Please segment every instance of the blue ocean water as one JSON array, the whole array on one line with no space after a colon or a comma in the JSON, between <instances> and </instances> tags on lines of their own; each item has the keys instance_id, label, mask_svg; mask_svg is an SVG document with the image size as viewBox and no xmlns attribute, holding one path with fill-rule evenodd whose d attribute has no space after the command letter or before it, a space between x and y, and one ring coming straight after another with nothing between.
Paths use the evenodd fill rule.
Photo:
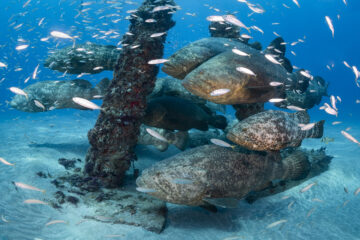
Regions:
<instances>
[{"instance_id":1,"label":"blue ocean water","mask_svg":"<svg viewBox=\"0 0 360 240\"><path fill-rule=\"evenodd\" d=\"M48 169L62 171L56 164L59 157L79 157L84 159L88 146L86 133L95 123L98 112L69 109L56 110L42 113L26 113L11 109L8 103L14 95L8 88L13 87L23 88L38 81L53 80L72 80L77 76L53 71L42 66L49 52L73 44L68 39L40 41L49 36L51 31L61 31L80 38L76 41L83 43L88 41L106 45L117 45L128 29L127 11L138 8L142 1L91 1L89 6L80 6L85 1L49 0L8 0L0 2L0 20L2 24L0 31L0 61L8 66L0 69L0 157L16 163L16 169L0 164L0 214L10 219L10 224L0 220L0 239L102 239L104 235L117 231L125 234L122 239L223 239L234 236L242 236L237 239L360 239L359 201L354 194L360 180L358 157L360 147L343 136L340 132L346 129L354 137L360 140L360 102L360 88L356 87L354 71L343 64L343 60L360 69L360 49L358 43L360 36L360 2L355 0L298 0L300 7L290 0L279 0L273 1L253 0L248 2L261 5L265 12L261 14L253 13L242 1L230 0L195 1L185 0L176 2L181 8L172 16L176 24L168 33L165 47L164 58L168 58L176 51L192 42L209 36L207 16L233 14L248 26L259 26L265 34L251 30L252 41L260 41L264 48L276 37L275 33L282 36L289 43L305 40L293 46L287 45L286 55L293 65L309 70L313 75L321 76L329 83L328 94L341 97L338 118L318 108L325 103L330 103L329 97L324 97L322 103L308 111L313 121L326 119L324 136L333 137L335 141L327 145L328 154L335 156L329 172L314 180L320 183L318 192L307 196L299 196L298 189L289 192L298 198L299 209L290 212L286 211L288 204L280 201L280 197L262 200L253 205L241 204L239 211L222 210L216 215L192 208L169 205L169 219L166 230L159 235L135 228L91 224L77 229L71 226L58 226L50 230L43 228L44 223L62 215L48 209L20 207L23 197L16 192L10 182L16 180L37 183L32 172ZM315 197L325 200L311 218L303 218L311 207L310 200ZM271 231L264 230L268 224L283 218L289 220L284 228ZM101 78L114 76L110 70L99 74L82 76L95 85ZM303 146L309 148L317 148L325 145L318 140L305 140ZM29 142L45 143L53 147L32 149L28 147ZM332 18L335 33L333 38L324 16ZM24 82L33 72L39 64L38 78ZM29 44L27 49L19 51L14 48L23 44ZM336 209L347 200L351 200L340 212ZM345 184L351 190L347 196L342 189ZM270 104L266 104L267 109L278 109ZM51 184L41 183L46 188L52 189ZM229 107L227 114L231 115L235 112ZM331 125L335 121L342 121L340 125ZM269 213L274 214L267 219L263 216ZM158 155L162 159L169 155ZM304 226L297 227L302 221ZM160 77L167 74L160 72ZM294 51L296 56L289 52Z\"/></svg>"}]
</instances>

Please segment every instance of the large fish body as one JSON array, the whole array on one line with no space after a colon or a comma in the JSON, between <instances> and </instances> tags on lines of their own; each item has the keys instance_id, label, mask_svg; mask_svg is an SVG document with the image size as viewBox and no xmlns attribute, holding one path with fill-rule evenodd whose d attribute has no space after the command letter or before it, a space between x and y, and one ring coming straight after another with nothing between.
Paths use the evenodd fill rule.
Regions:
<instances>
[{"instance_id":1,"label":"large fish body","mask_svg":"<svg viewBox=\"0 0 360 240\"><path fill-rule=\"evenodd\" d=\"M250 47L245 44L234 40L221 38L206 38L195 42L185 47L170 57L163 67L163 71L174 77L183 78L183 86L193 94L210 101L221 104L236 104L265 102L274 97L280 97L284 95L286 89L296 89L305 90L309 81L299 81L296 74L289 73L282 65L273 63L266 58L264 53ZM228 93L221 95L212 95L211 93L218 89L231 89ZM240 56L231 50L235 48L249 55L250 56ZM270 85L271 82L282 82L284 87L275 87ZM240 68L249 70L255 74L249 74L243 71L237 71Z\"/></svg>"},{"instance_id":2,"label":"large fish body","mask_svg":"<svg viewBox=\"0 0 360 240\"><path fill-rule=\"evenodd\" d=\"M235 40L224 38L206 38L194 42L188 45L174 53L170 58L168 62L164 63L162 70L169 75L176 78L181 79L185 79L186 75L195 69L199 66L204 62L217 55L227 50L231 50L239 45L239 42ZM239 46L244 45L250 52L250 47L243 44Z\"/></svg>"},{"instance_id":3,"label":"large fish body","mask_svg":"<svg viewBox=\"0 0 360 240\"><path fill-rule=\"evenodd\" d=\"M44 66L56 71L65 72L71 74L75 74L88 73L93 74L101 72L105 70L113 71L115 65L120 52L115 46L107 45L99 45L91 43L85 44L78 44L74 46L69 46L62 49L56 50L45 60Z\"/></svg>"},{"instance_id":4,"label":"large fish body","mask_svg":"<svg viewBox=\"0 0 360 240\"><path fill-rule=\"evenodd\" d=\"M215 126L213 127L224 129L227 124L226 118L219 115L213 116L206 112L199 106L188 100L176 97L164 96L165 97L160 97L149 100L145 115L143 119L143 123L149 126L171 130L177 130L186 131L192 128L194 128L205 131L209 129L209 125Z\"/></svg>"},{"instance_id":5,"label":"large fish body","mask_svg":"<svg viewBox=\"0 0 360 240\"><path fill-rule=\"evenodd\" d=\"M95 98L93 97L97 95L103 95L111 80L104 78L99 84L93 87L91 83L82 79L78 79L66 81L43 81L35 83L23 89L27 93L27 97L20 95L15 95L10 103L11 107L24 112L41 112L55 109L72 108L85 110L85 108L75 103L71 98L78 97L90 100ZM36 102L40 102L43 107L37 106Z\"/></svg>"},{"instance_id":6,"label":"large fish body","mask_svg":"<svg viewBox=\"0 0 360 240\"><path fill-rule=\"evenodd\" d=\"M233 198L240 199L246 196L249 192L263 189L271 180L300 178L306 174L309 168L308 160L305 156L294 158L289 161L286 159L281 160L280 154L269 154L265 155L257 153L245 154L215 145L204 145L178 154L155 164L151 167L143 171L141 176L136 181L137 186L146 189L151 189L148 194L165 201L177 204L195 206L204 205L212 199L220 199ZM175 181L175 179L185 179L188 184L181 184Z\"/></svg>"},{"instance_id":7,"label":"large fish body","mask_svg":"<svg viewBox=\"0 0 360 240\"><path fill-rule=\"evenodd\" d=\"M232 128L227 134L227 138L238 145L245 147L251 150L264 151L274 151L289 147L296 147L300 146L304 138L321 138L323 134L323 127L324 121L317 122L314 127L305 131L301 129L302 124L308 124L310 119L306 111L302 111L294 113L290 113L279 111L270 110L263 112L251 116L241 121Z\"/></svg>"}]
</instances>

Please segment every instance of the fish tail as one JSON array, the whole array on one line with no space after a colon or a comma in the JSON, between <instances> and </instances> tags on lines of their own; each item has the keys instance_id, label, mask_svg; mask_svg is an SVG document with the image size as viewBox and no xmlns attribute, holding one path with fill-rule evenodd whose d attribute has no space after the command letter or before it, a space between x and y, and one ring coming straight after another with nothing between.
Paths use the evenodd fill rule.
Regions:
<instances>
[{"instance_id":1,"label":"fish tail","mask_svg":"<svg viewBox=\"0 0 360 240\"><path fill-rule=\"evenodd\" d=\"M180 131L176 133L175 134L175 138L172 142L171 140L171 144L175 145L178 149L183 150L185 150L186 147L188 142L189 136L188 132L186 131Z\"/></svg>"},{"instance_id":2,"label":"fish tail","mask_svg":"<svg viewBox=\"0 0 360 240\"><path fill-rule=\"evenodd\" d=\"M324 126L324 122L326 121L322 120L318 122L317 122L313 128L307 131L306 137L309 138L322 138L323 136Z\"/></svg>"},{"instance_id":3,"label":"fish tail","mask_svg":"<svg viewBox=\"0 0 360 240\"><path fill-rule=\"evenodd\" d=\"M227 120L224 116L220 115L215 115L217 116L212 117L210 124L211 125L215 127L215 128L224 129L227 127Z\"/></svg>"},{"instance_id":4,"label":"fish tail","mask_svg":"<svg viewBox=\"0 0 360 240\"><path fill-rule=\"evenodd\" d=\"M101 80L95 87L96 94L93 95L103 95L107 92L106 91L110 84L110 80L107 78L105 78Z\"/></svg>"},{"instance_id":5,"label":"fish tail","mask_svg":"<svg viewBox=\"0 0 360 240\"><path fill-rule=\"evenodd\" d=\"M307 176L310 171L311 167L311 165L305 153L301 151L297 151L284 158L282 161L285 167L285 171L283 175L283 179L290 180L298 180L303 179Z\"/></svg>"}]
</instances>

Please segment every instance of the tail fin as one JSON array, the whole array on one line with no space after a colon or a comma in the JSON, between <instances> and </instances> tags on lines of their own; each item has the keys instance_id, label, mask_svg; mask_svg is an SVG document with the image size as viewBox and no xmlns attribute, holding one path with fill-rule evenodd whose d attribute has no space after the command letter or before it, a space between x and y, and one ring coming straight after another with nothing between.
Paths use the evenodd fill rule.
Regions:
<instances>
[{"instance_id":1,"label":"tail fin","mask_svg":"<svg viewBox=\"0 0 360 240\"><path fill-rule=\"evenodd\" d=\"M282 59L285 61L280 64L290 73L292 73L293 69L293 67L289 59L285 57Z\"/></svg>"},{"instance_id":2,"label":"tail fin","mask_svg":"<svg viewBox=\"0 0 360 240\"><path fill-rule=\"evenodd\" d=\"M225 129L227 126L227 120L224 116L220 115L215 115L217 116L212 117L210 124L211 125L216 128L223 129Z\"/></svg>"},{"instance_id":3,"label":"tail fin","mask_svg":"<svg viewBox=\"0 0 360 240\"><path fill-rule=\"evenodd\" d=\"M283 176L284 181L285 180L298 180L306 178L311 169L311 165L306 154L301 151L297 151L284 158L282 161L285 166L285 172Z\"/></svg>"},{"instance_id":4,"label":"tail fin","mask_svg":"<svg viewBox=\"0 0 360 240\"><path fill-rule=\"evenodd\" d=\"M103 95L107 92L106 91L110 84L110 80L107 78L105 78L101 80L95 87L96 95Z\"/></svg>"},{"instance_id":5,"label":"tail fin","mask_svg":"<svg viewBox=\"0 0 360 240\"><path fill-rule=\"evenodd\" d=\"M280 37L278 37L274 39L265 50L266 53L273 55L277 58L282 59L284 58L286 50L286 47L284 43L284 39Z\"/></svg>"},{"instance_id":6,"label":"tail fin","mask_svg":"<svg viewBox=\"0 0 360 240\"><path fill-rule=\"evenodd\" d=\"M323 135L324 125L325 120L320 120L322 121L317 122L314 127L308 130L306 136L308 138L322 138Z\"/></svg>"},{"instance_id":7,"label":"tail fin","mask_svg":"<svg viewBox=\"0 0 360 240\"><path fill-rule=\"evenodd\" d=\"M186 147L188 142L189 136L188 132L186 131L180 131L172 134L174 135L169 139L169 143L173 144L174 145L179 149L183 151Z\"/></svg>"}]
</instances>

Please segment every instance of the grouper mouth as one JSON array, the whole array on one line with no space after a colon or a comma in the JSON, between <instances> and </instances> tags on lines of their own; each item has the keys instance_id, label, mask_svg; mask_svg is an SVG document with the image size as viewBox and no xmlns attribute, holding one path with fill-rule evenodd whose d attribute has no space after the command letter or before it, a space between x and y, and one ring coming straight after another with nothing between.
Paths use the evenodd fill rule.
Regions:
<instances>
[{"instance_id":1,"label":"grouper mouth","mask_svg":"<svg viewBox=\"0 0 360 240\"><path fill-rule=\"evenodd\" d=\"M186 74L186 72L184 71L179 72L178 69L180 67L177 67L172 64L168 62L165 62L163 67L162 70L163 71L167 74L173 77L181 80L185 78Z\"/></svg>"},{"instance_id":2,"label":"grouper mouth","mask_svg":"<svg viewBox=\"0 0 360 240\"><path fill-rule=\"evenodd\" d=\"M233 134L234 133L228 132L226 136L226 138L235 143L239 140L238 137Z\"/></svg>"},{"instance_id":3,"label":"grouper mouth","mask_svg":"<svg viewBox=\"0 0 360 240\"><path fill-rule=\"evenodd\" d=\"M141 176L137 178L136 181L137 188L136 189L137 191L152 195L152 196L156 197L159 193L160 192L158 188L149 182L145 181L145 178L142 176ZM158 194L155 194L156 193Z\"/></svg>"}]
</instances>

